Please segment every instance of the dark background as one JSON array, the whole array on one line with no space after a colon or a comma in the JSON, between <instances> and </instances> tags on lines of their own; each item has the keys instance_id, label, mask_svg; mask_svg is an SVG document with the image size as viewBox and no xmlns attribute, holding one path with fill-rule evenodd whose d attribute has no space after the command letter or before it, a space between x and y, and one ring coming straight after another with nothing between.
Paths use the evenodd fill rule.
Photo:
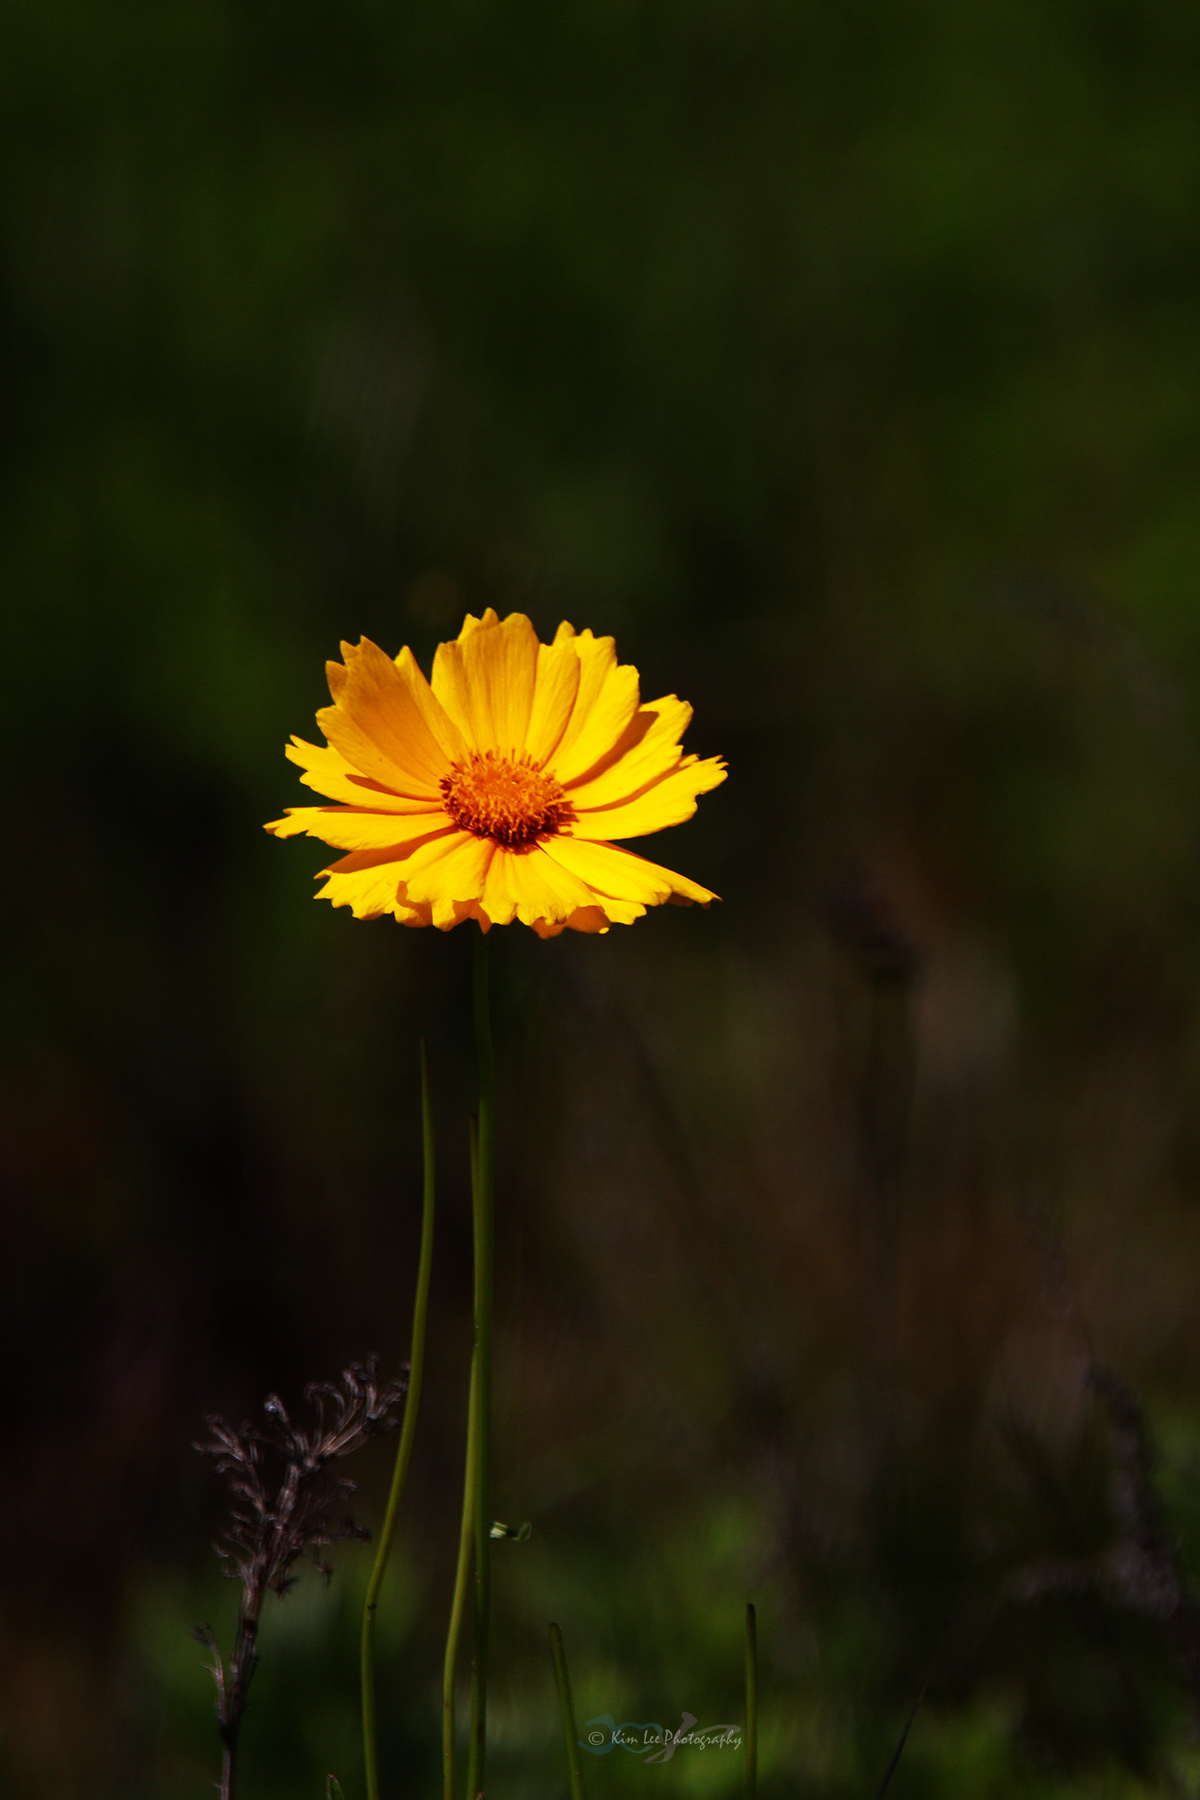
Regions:
<instances>
[{"instance_id":1,"label":"dark background","mask_svg":"<svg viewBox=\"0 0 1200 1800\"><path fill-rule=\"evenodd\" d=\"M312 726L339 637L431 650L486 604L614 634L649 696L677 690L697 706L688 747L729 757L730 781L647 852L723 894L710 913L666 908L603 939L494 938L501 1073L498 1511L534 1536L497 1549L495 1795L563 1792L544 1623L562 1619L583 1716L740 1721L740 1609L757 1600L763 1641L763 1792L869 1797L943 1637L893 1795L1183 1795L1200 1770L1189 1726L1196 1619L1167 1545L1200 1552L1200 604L1200 13L1177 0L572 0L10 1L0 21L6 771L0 1119L4 1792L25 1800L164 1800L209 1792L217 1757L197 1619L228 1629L233 1593L216 1578L217 1483L190 1447L210 1406L240 1417L375 1349L391 1370L406 1352L419 1211L416 1039L432 1037L443 1182L429 1382L381 1645L385 1775L436 1793L436 1690L456 1528L469 1319L466 1171L470 926L443 938L311 904L320 847L270 841L260 824L304 797L281 745ZM246 1734L245 1800L361 1791L353 1659L366 1553L345 1546L328 1592L312 1573L271 1613ZM735 1753L685 1751L654 1769L621 1752L587 1766L591 1793L737 1793ZM1145 1412L1164 1516L1095 1376L1115 1368ZM378 1522L389 1453L359 1457L360 1516Z\"/></svg>"}]
</instances>

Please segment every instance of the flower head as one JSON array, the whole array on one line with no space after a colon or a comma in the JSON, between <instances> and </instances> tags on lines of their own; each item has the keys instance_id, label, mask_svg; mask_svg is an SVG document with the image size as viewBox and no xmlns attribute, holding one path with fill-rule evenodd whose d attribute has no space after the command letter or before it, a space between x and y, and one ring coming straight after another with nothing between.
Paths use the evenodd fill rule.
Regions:
<instances>
[{"instance_id":1,"label":"flower head","mask_svg":"<svg viewBox=\"0 0 1200 1800\"><path fill-rule=\"evenodd\" d=\"M642 705L636 669L616 662L614 642L562 623L551 645L540 644L528 617L515 612L502 621L490 607L480 619L468 615L457 641L438 646L430 685L407 646L393 660L369 640L342 646L344 662L327 665L333 704L316 715L328 744L320 748L295 737L286 754L304 770L301 781L336 804L292 809L265 828L280 837L306 833L348 853L327 868L319 895L365 919L389 912L402 923L448 929L472 917L486 930L518 918L546 938L568 927L593 933L632 920L660 901L706 904L717 897L704 887L620 848L613 841L652 833L693 816L697 797L726 778L722 759L684 755L679 741L693 710L673 695Z\"/></svg>"}]
</instances>

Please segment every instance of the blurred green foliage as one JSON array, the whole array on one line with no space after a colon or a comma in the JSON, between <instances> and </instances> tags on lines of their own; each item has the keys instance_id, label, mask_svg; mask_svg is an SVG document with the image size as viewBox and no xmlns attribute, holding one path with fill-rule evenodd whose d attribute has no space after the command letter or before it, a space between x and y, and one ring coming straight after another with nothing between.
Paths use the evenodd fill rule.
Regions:
<instances>
[{"instance_id":1,"label":"blurred green foliage","mask_svg":"<svg viewBox=\"0 0 1200 1800\"><path fill-rule=\"evenodd\" d=\"M698 707L689 747L730 756L732 779L660 853L726 897L710 915L668 913L597 943L503 943L499 1511L535 1529L501 1558L496 1795L564 1790L544 1624L562 1620L582 1711L738 1719L738 1621L750 1595L764 1619L763 1794L870 1795L948 1618L946 1642L891 1794L1183 1794L1200 1779L1170 1625L1103 1587L1017 1602L1013 1579L1058 1557L1099 1566L1115 1535L1114 1445L1079 1379L1090 1345L1147 1396L1171 1528L1200 1568L1200 1129L1200 604L1200 14L1175 0L803 5L777 0L412 1L10 0L0 19L0 318L4 319L0 576L8 598L6 976L0 995L0 1351L12 1376L3 1484L3 1791L51 1800L201 1793L216 1761L195 1619L227 1609L209 1554L219 1503L191 1444L206 1406L238 1413L406 1337L417 1228L416 1036L433 1034L445 1178L428 1406L385 1657L390 1778L434 1790L437 1659L453 1543L469 1312L463 1119L470 1097L465 942L356 923L306 900L317 852L267 841L259 826L299 795L279 747L322 704L321 660L361 633L422 655L485 604L614 632L650 694L677 689ZM327 1595L312 1578L272 1618L246 1734L246 1798L320 1793L328 1767L355 1793L354 1604L364 1573L347 1551ZM618 1752L587 1767L591 1794L736 1792L730 1751L650 1766ZM382 1454L362 1473L364 1519L379 1511ZM1046 1268L1064 1256L1074 1315Z\"/></svg>"}]
</instances>

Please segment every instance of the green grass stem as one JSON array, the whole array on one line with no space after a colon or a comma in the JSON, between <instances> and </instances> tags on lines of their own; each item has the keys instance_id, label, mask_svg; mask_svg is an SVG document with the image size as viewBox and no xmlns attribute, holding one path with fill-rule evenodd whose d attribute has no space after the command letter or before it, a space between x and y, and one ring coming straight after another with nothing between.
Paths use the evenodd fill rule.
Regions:
<instances>
[{"instance_id":1,"label":"green grass stem","mask_svg":"<svg viewBox=\"0 0 1200 1800\"><path fill-rule=\"evenodd\" d=\"M561 1631L557 1623L550 1623L549 1630L560 1707L566 1744L570 1791L572 1800L585 1800L578 1736L569 1677Z\"/></svg>"},{"instance_id":2,"label":"green grass stem","mask_svg":"<svg viewBox=\"0 0 1200 1800\"><path fill-rule=\"evenodd\" d=\"M758 1722L757 1707L757 1647L756 1612L753 1603L748 1603L746 1609L745 1632L745 1678L746 1700L745 1723L745 1764L746 1800L755 1800L757 1780Z\"/></svg>"}]
</instances>

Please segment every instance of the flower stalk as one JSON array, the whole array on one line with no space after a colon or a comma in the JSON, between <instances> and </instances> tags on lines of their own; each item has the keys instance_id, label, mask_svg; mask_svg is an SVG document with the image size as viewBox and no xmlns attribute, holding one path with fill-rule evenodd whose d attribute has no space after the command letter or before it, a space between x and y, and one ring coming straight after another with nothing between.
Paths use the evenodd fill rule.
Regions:
<instances>
[{"instance_id":1,"label":"flower stalk","mask_svg":"<svg viewBox=\"0 0 1200 1800\"><path fill-rule=\"evenodd\" d=\"M474 1437L470 1427L475 1411L476 1363L473 1356L468 1410L468 1433L462 1518L456 1576L447 1639L443 1676L442 1721L443 1743L443 1800L455 1800L456 1775L455 1760L455 1686L458 1650L469 1585L473 1531L473 1505L475 1488ZM475 1162L475 1124L472 1120L472 1169Z\"/></svg>"},{"instance_id":2,"label":"flower stalk","mask_svg":"<svg viewBox=\"0 0 1200 1800\"><path fill-rule=\"evenodd\" d=\"M495 1085L493 1044L490 1014L488 938L482 929L474 947L474 1007L479 1083L478 1123L472 1183L475 1275L475 1340L468 1456L473 1465L472 1528L476 1598L471 1691L471 1715L466 1800L478 1800L485 1790L488 1655L490 1615L491 1507L490 1478L492 1386L494 1118Z\"/></svg>"},{"instance_id":3,"label":"flower stalk","mask_svg":"<svg viewBox=\"0 0 1200 1800\"><path fill-rule=\"evenodd\" d=\"M413 1317L410 1365L405 1410L386 1511L364 1605L361 1645L361 1676L365 1771L368 1800L380 1800L377 1746L374 1635L378 1601L394 1538L397 1519L411 1459L423 1373L434 1233L435 1201L435 1157L431 1081L427 1039L420 1040L420 1062L422 1109L423 1191L422 1229Z\"/></svg>"}]
</instances>

